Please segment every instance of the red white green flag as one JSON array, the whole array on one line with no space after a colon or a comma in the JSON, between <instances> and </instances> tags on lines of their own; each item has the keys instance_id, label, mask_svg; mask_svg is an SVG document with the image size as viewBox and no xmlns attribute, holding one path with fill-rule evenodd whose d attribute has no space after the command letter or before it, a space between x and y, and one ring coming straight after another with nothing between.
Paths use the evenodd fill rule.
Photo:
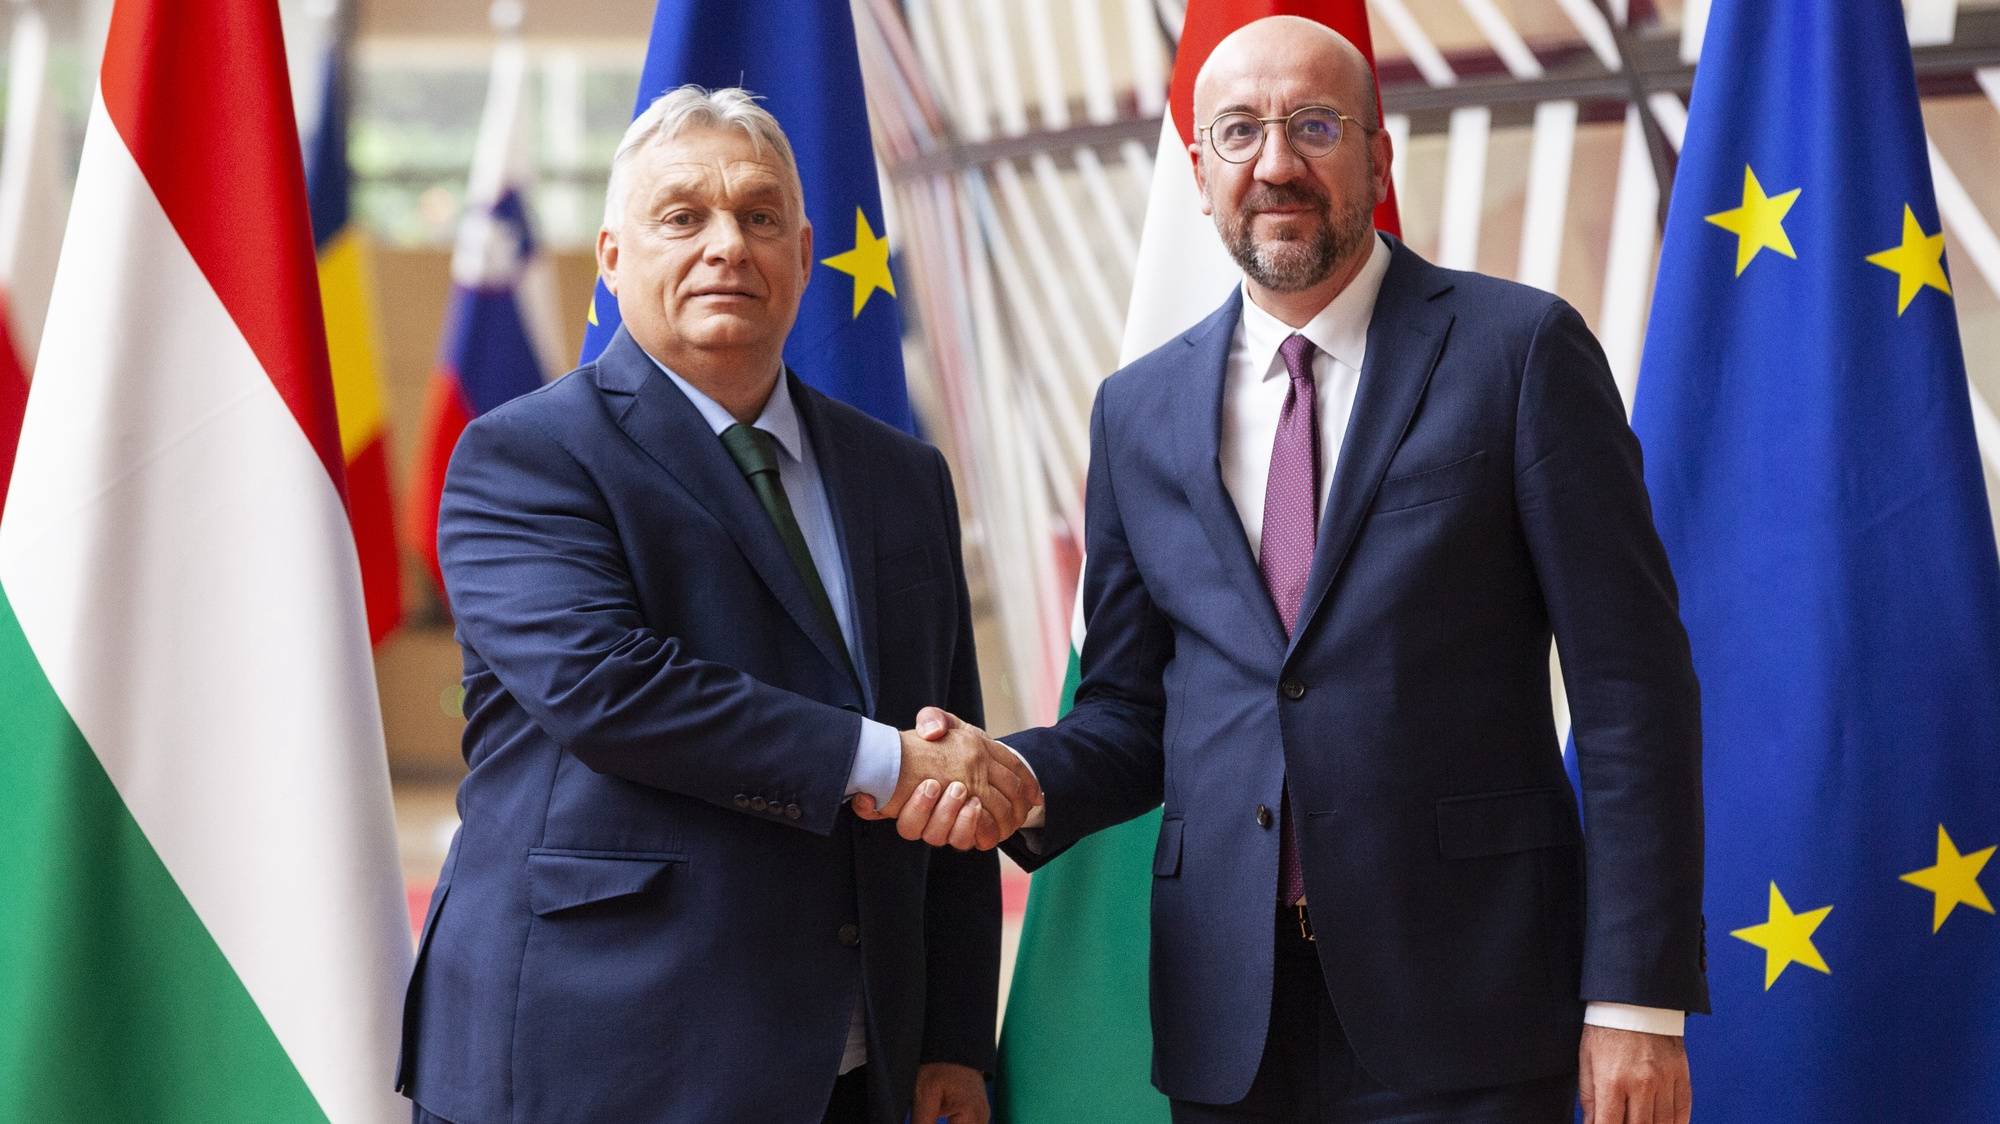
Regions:
<instances>
[{"instance_id":1,"label":"red white green flag","mask_svg":"<svg viewBox=\"0 0 2000 1124\"><path fill-rule=\"evenodd\" d=\"M313 242L275 0L116 0L79 176L0 536L0 851L0 1119L157 1122L391 1121L409 1114L391 1087L410 940L398 880L383 742L315 272Z\"/></svg>"}]
</instances>

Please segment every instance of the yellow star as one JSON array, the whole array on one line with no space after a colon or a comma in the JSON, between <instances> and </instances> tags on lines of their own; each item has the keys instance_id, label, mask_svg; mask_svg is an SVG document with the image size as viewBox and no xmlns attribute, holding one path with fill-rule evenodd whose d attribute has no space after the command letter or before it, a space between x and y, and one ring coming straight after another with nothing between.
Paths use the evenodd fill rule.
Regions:
<instances>
[{"instance_id":1,"label":"yellow star","mask_svg":"<svg viewBox=\"0 0 2000 1124\"><path fill-rule=\"evenodd\" d=\"M1951 289L1942 264L1944 241L1942 229L1935 235L1926 236L1907 203L1903 209L1902 240L1900 245L1869 255L1866 260L1898 275L1898 316L1902 315L1922 287L1928 285L1950 296Z\"/></svg>"},{"instance_id":2,"label":"yellow star","mask_svg":"<svg viewBox=\"0 0 2000 1124\"><path fill-rule=\"evenodd\" d=\"M1782 223L1803 189L1796 188L1776 196L1767 196L1750 166L1746 164L1741 205L1737 208L1705 216L1706 221L1738 235L1736 275L1740 276L1761 249L1769 248L1795 260L1797 256Z\"/></svg>"},{"instance_id":3,"label":"yellow star","mask_svg":"<svg viewBox=\"0 0 2000 1124\"><path fill-rule=\"evenodd\" d=\"M1810 937L1831 911L1831 905L1795 915L1773 881L1770 885L1768 920L1761 924L1732 931L1731 935L1766 951L1765 989L1769 990L1790 963L1799 963L1830 975L1830 969L1812 942Z\"/></svg>"},{"instance_id":4,"label":"yellow star","mask_svg":"<svg viewBox=\"0 0 2000 1124\"><path fill-rule=\"evenodd\" d=\"M1902 880L1934 893L1933 933L1937 932L1955 907L1961 903L1992 914L1996 911L1976 878L1996 851L1995 845L1969 854L1961 854L1940 823L1937 838L1937 861L1933 866L1901 875Z\"/></svg>"},{"instance_id":5,"label":"yellow star","mask_svg":"<svg viewBox=\"0 0 2000 1124\"><path fill-rule=\"evenodd\" d=\"M895 291L889 265L889 246L887 238L877 238L862 209L857 208L855 244L853 249L823 260L823 264L852 276L854 280L853 315L858 318L873 292L879 288L894 298Z\"/></svg>"}]
</instances>

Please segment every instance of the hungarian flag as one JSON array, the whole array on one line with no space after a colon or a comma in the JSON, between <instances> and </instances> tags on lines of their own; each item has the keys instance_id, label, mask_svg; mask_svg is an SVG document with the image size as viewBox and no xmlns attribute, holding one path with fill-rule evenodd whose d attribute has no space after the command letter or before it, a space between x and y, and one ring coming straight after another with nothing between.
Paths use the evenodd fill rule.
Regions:
<instances>
[{"instance_id":1,"label":"hungarian flag","mask_svg":"<svg viewBox=\"0 0 2000 1124\"><path fill-rule=\"evenodd\" d=\"M352 222L350 196L352 176L347 151L348 99L346 35L338 32L326 53L319 115L307 154L306 173L335 400L348 485L348 511L360 560L371 643L379 643L402 620L403 606L387 453L386 398L371 284L371 259L366 234Z\"/></svg>"},{"instance_id":2,"label":"hungarian flag","mask_svg":"<svg viewBox=\"0 0 2000 1124\"><path fill-rule=\"evenodd\" d=\"M59 162L57 129L47 77L49 36L45 22L35 8L26 6L16 9L9 59L4 143L0 143L0 512L4 512L10 472L30 374L41 336L67 208L68 188Z\"/></svg>"},{"instance_id":3,"label":"hungarian flag","mask_svg":"<svg viewBox=\"0 0 2000 1124\"><path fill-rule=\"evenodd\" d=\"M1151 1086L1152 1047L1148 993L1151 863L1161 818L1157 811L1084 840L1033 876L1002 1032L995 1102L1000 1119L1020 1124L1051 1122L1161 1122L1169 1120L1168 1101ZM1189 147L1195 139L1193 80L1216 43L1240 26L1266 16L1287 14L1316 19L1343 34L1373 60L1365 0L1191 0L1184 20L1139 250L1120 358L1121 365L1148 353L1213 312L1242 277L1201 207ZM1079 613L1073 624L1073 642L1062 706L1067 710L1077 683L1083 624ZM1376 226L1394 233L1399 229L1393 196L1375 212Z\"/></svg>"},{"instance_id":4,"label":"hungarian flag","mask_svg":"<svg viewBox=\"0 0 2000 1124\"><path fill-rule=\"evenodd\" d=\"M0 1119L180 1122L408 1119L391 1086L411 940L398 879L386 764L314 267L312 237L276 0L117 0L84 142L79 180L18 455L12 504L0 528L0 875Z\"/></svg>"},{"instance_id":5,"label":"hungarian flag","mask_svg":"<svg viewBox=\"0 0 2000 1124\"><path fill-rule=\"evenodd\" d=\"M528 200L532 190L531 124L524 111L526 60L521 42L509 36L496 49L477 147L452 263L453 286L441 346L427 394L422 435L406 503L405 542L423 560L441 598L445 593L437 555L438 506L451 454L469 420L543 384L546 378L565 369L552 262L535 240Z\"/></svg>"}]
</instances>

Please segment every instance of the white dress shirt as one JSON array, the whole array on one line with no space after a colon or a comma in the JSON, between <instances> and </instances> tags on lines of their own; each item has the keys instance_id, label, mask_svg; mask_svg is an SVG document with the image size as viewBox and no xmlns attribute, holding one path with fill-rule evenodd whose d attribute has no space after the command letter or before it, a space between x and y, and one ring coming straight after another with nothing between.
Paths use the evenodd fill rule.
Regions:
<instances>
[{"instance_id":1,"label":"white dress shirt","mask_svg":"<svg viewBox=\"0 0 2000 1124\"><path fill-rule=\"evenodd\" d=\"M779 479L833 610L855 673L865 678L866 672L851 614L852 596L850 580L823 480L810 442L806 439L783 371L753 427L772 435L779 449ZM895 728L865 717L846 790L848 796L865 790L883 803L891 798L900 768L901 735ZM728 410L655 359L662 372L687 396L717 436L738 422ZM839 1070L842 1075L866 1062L866 1027L862 999L857 997Z\"/></svg>"},{"instance_id":2,"label":"white dress shirt","mask_svg":"<svg viewBox=\"0 0 2000 1124\"><path fill-rule=\"evenodd\" d=\"M1290 379L1277 349L1295 330L1255 304L1246 288L1225 371L1219 449L1222 479L1241 520L1253 557L1260 557L1262 516L1273 444ZM1320 455L1317 497L1323 514L1357 394L1366 351L1368 327L1392 255L1379 235L1362 270L1329 304L1296 332L1314 344L1313 370ZM1684 1011L1591 1001L1586 1006L1584 1022L1604 1027L1678 1036L1684 1031Z\"/></svg>"}]
</instances>

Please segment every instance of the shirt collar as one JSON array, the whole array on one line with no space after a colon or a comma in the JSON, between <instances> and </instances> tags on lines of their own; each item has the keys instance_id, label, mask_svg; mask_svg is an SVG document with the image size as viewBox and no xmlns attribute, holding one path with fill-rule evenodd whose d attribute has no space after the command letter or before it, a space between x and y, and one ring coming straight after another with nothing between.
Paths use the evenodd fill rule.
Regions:
<instances>
[{"instance_id":1,"label":"shirt collar","mask_svg":"<svg viewBox=\"0 0 2000 1124\"><path fill-rule=\"evenodd\" d=\"M760 414L752 424L775 438L782 450L795 462L803 459L801 426L795 404L789 391L789 379L782 367L772 392ZM653 362L688 398L698 410L713 432L718 435L738 422L729 411L654 357Z\"/></svg>"},{"instance_id":2,"label":"shirt collar","mask_svg":"<svg viewBox=\"0 0 2000 1124\"><path fill-rule=\"evenodd\" d=\"M1373 235L1370 257L1352 280L1320 312L1296 332L1306 337L1318 350L1351 369L1359 371L1365 353L1368 327L1392 255L1380 235ZM1296 330L1258 306L1244 290L1241 321L1245 350L1264 378L1275 377L1283 368L1276 363L1280 344Z\"/></svg>"}]
</instances>

